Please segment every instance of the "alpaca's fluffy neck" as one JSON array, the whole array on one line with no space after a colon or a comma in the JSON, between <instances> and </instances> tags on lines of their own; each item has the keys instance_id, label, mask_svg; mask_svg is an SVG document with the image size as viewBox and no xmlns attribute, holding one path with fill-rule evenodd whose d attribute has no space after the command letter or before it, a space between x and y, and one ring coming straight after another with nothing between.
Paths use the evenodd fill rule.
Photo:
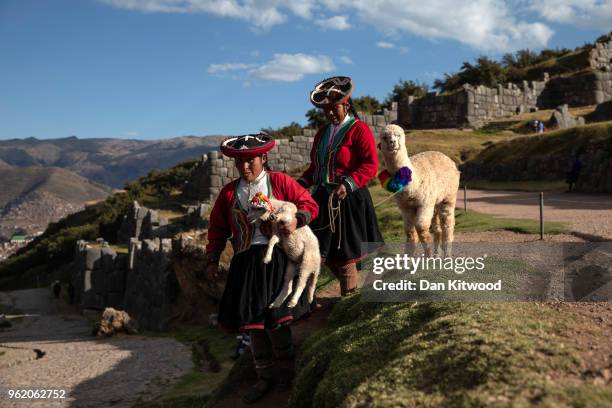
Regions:
<instances>
[{"instance_id":1,"label":"alpaca's fluffy neck","mask_svg":"<svg viewBox=\"0 0 612 408\"><path fill-rule=\"evenodd\" d=\"M386 152L382 154L385 162L385 167L390 174L393 175L400 169L403 167L407 167L411 169L412 173L412 180L408 187L415 184L415 181L419 179L419 175L412 163L409 156L405 146L401 146L399 150L393 153Z\"/></svg>"},{"instance_id":2,"label":"alpaca's fluffy neck","mask_svg":"<svg viewBox=\"0 0 612 408\"><path fill-rule=\"evenodd\" d=\"M386 169L392 174L393 174L403 167L409 167L414 173L414 168L406 150L405 146L401 146L399 150L393 153L387 152L383 154Z\"/></svg>"}]
</instances>

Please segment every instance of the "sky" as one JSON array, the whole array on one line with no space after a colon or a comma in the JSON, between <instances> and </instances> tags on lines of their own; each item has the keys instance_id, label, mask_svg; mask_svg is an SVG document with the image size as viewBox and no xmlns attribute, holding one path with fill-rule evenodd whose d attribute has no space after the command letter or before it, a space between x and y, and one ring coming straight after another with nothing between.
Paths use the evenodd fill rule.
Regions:
<instances>
[{"instance_id":1,"label":"sky","mask_svg":"<svg viewBox=\"0 0 612 408\"><path fill-rule=\"evenodd\" d=\"M453 0L307 0L301 1L247 0L0 0L0 139L35 137L41 139L77 136L81 138L104 137L140 139L158 139L189 135L233 135L256 132L263 128L284 126L294 121L306 125L305 112L311 108L307 94L319 80L335 75L351 75L355 84L354 97L370 95L383 100L400 79L431 83L445 73L457 72L463 61L471 61L483 54L497 59L517 49L576 48L612 30L612 0L478 0L461 2Z\"/></svg>"}]
</instances>

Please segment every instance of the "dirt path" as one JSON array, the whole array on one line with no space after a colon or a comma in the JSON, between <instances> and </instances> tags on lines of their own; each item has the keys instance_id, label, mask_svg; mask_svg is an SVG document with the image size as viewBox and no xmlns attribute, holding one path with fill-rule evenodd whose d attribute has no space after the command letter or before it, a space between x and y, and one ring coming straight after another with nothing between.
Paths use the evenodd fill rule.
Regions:
<instances>
[{"instance_id":1,"label":"dirt path","mask_svg":"<svg viewBox=\"0 0 612 408\"><path fill-rule=\"evenodd\" d=\"M122 335L107 339L96 339L90 335L91 327L88 321L80 315L66 312L66 306L54 299L49 289L31 289L0 293L0 303L16 308L24 314L20 317L9 316L14 324L11 328L0 330L0 407L130 407L140 397L147 399L156 394L162 385L169 384L191 369L192 365L190 348L172 339ZM48 389L65 390L66 399L28 400L8 399L8 389ZM40 349L46 353L42 358L37 359L33 349Z\"/></svg>"},{"instance_id":2,"label":"dirt path","mask_svg":"<svg viewBox=\"0 0 612 408\"><path fill-rule=\"evenodd\" d=\"M607 194L557 193L544 193L544 220L564 222L578 235L588 240L612 240L612 195ZM467 190L468 209L484 213L511 218L539 219L539 193L529 192L495 191ZM463 208L463 191L458 192L457 208Z\"/></svg>"}]
</instances>

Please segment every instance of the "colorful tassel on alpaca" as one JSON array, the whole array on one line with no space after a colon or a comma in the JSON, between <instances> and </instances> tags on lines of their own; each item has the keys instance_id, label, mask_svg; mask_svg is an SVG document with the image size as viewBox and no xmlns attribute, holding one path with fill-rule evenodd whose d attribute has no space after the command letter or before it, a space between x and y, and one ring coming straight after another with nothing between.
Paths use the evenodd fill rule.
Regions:
<instances>
[{"instance_id":1,"label":"colorful tassel on alpaca","mask_svg":"<svg viewBox=\"0 0 612 408\"><path fill-rule=\"evenodd\" d=\"M392 178L390 174L387 170L382 171L378 176L382 186L388 191L393 193L401 191L409 184L412 178L412 172L410 168L406 167L401 167Z\"/></svg>"}]
</instances>

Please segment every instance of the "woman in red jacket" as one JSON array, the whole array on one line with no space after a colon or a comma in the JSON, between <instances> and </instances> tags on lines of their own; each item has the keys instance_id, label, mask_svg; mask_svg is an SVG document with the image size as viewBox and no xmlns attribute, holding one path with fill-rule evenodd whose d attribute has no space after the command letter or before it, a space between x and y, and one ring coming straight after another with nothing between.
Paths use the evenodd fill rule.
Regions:
<instances>
[{"instance_id":1,"label":"woman in red jacket","mask_svg":"<svg viewBox=\"0 0 612 408\"><path fill-rule=\"evenodd\" d=\"M267 153L274 145L274 140L265 134L239 136L225 140L220 149L226 156L233 157L241 177L224 186L215 202L210 218L207 251L207 275L213 279L218 271L218 261L227 241L230 237L234 252L229 270L224 293L220 305L218 322L225 329L249 332L252 351L259 380L243 397L248 402L253 402L261 398L275 382L288 385L293 377L292 367L293 351L289 323L305 316L311 309L305 290L296 307L288 308L286 302L279 308L268 308L282 288L287 258L279 246L275 246L271 263L266 264L262 261L266 251L268 239L261 231L258 224L250 224L246 218L249 201L259 192L280 200L293 202L298 208L297 221L290 225L279 225L280 233L289 234L317 217L318 206L309 193L288 175L266 170Z\"/></svg>"},{"instance_id":2,"label":"woman in red jacket","mask_svg":"<svg viewBox=\"0 0 612 408\"><path fill-rule=\"evenodd\" d=\"M384 244L378 225L371 197L367 185L378 171L378 162L374 137L367 124L359 120L357 114L352 106L350 96L353 90L352 80L348 77L334 77L321 81L310 94L310 99L314 106L323 110L330 123L320 128L315 136L311 154L311 163L298 182L307 188L314 185L313 197L319 206L320 216L310 225L319 240L322 257L340 282L341 293L344 297L357 287L358 276L356 262L364 256L361 244L369 242L368 249L373 250ZM339 219L330 218L330 195L332 207L340 206Z\"/></svg>"}]
</instances>

